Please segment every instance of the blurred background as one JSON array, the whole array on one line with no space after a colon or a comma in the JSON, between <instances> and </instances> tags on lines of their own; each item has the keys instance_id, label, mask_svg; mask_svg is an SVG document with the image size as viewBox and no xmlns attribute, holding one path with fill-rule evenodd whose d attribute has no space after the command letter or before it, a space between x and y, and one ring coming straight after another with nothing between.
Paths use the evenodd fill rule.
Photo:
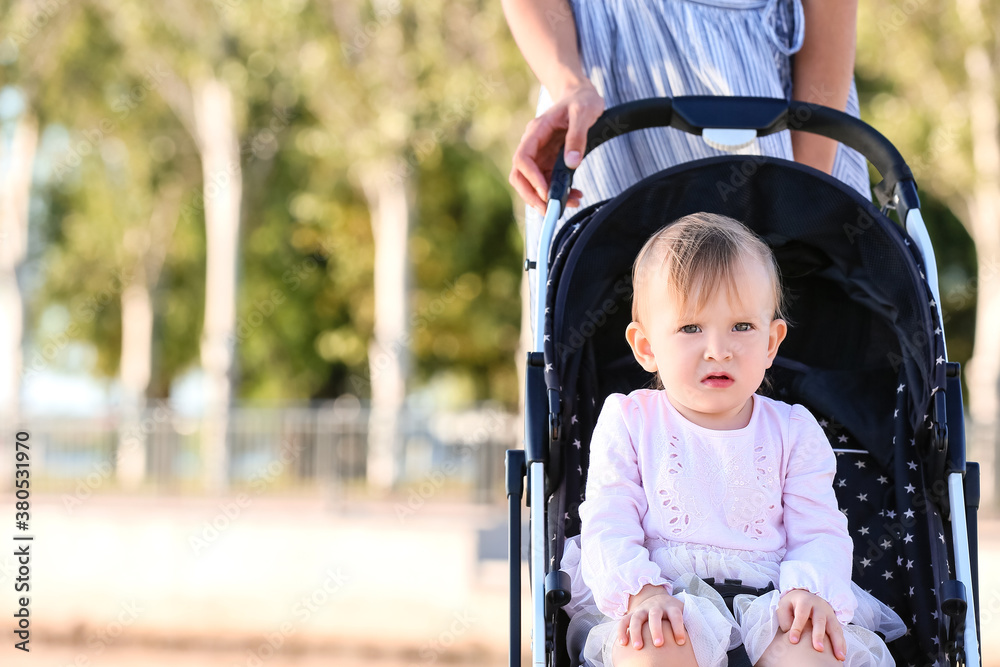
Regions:
<instances>
[{"instance_id":1,"label":"blurred background","mask_svg":"<svg viewBox=\"0 0 1000 667\"><path fill-rule=\"evenodd\" d=\"M499 3L474 0L180 0L163 4L115 0L0 1L0 424L3 428L0 516L13 516L13 434L19 425L31 445L32 633L30 657L4 645L0 665L311 665L506 664L507 592L503 451L520 445L519 373L525 317L522 298L523 206L507 183L510 157L535 107L538 85L511 39ZM995 32L1000 3L993 0L862 2L856 67L863 117L897 145L915 172L939 263L950 358L964 364L971 457L984 463L981 602L987 655L1000 621L1000 543L994 465L1000 408L1000 143ZM12 618L16 561L6 548L0 560L0 616Z\"/></svg>"}]
</instances>

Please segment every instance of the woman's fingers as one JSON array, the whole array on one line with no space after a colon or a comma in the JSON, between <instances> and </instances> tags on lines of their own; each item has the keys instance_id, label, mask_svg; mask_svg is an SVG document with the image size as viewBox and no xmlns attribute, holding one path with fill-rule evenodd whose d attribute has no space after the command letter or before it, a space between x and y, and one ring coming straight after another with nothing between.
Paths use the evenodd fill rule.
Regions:
<instances>
[{"instance_id":1,"label":"woman's fingers","mask_svg":"<svg viewBox=\"0 0 1000 667\"><path fill-rule=\"evenodd\" d=\"M518 193L527 204L544 214L544 202L537 194L535 189L515 167L510 174L509 181Z\"/></svg>"},{"instance_id":2,"label":"woman's fingers","mask_svg":"<svg viewBox=\"0 0 1000 667\"><path fill-rule=\"evenodd\" d=\"M565 139L564 160L567 166L572 169L577 168L582 160L586 145L586 139L589 128L593 123L586 124L586 118L578 104L571 104L568 110L569 125Z\"/></svg>"},{"instance_id":3,"label":"woman's fingers","mask_svg":"<svg viewBox=\"0 0 1000 667\"><path fill-rule=\"evenodd\" d=\"M574 169L578 167L586 149L586 141L588 132L604 109L604 101L592 87L580 91L568 104L568 125L565 142L565 161L568 167Z\"/></svg>"},{"instance_id":4,"label":"woman's fingers","mask_svg":"<svg viewBox=\"0 0 1000 667\"><path fill-rule=\"evenodd\" d=\"M565 159L567 166L574 169L580 165L586 146L587 132L604 110L604 101L592 86L588 85L576 91L533 120L529 122L514 154L509 181L525 201L536 209L543 210L548 196L549 178L559 151L565 143ZM580 200L571 193L568 205L579 206Z\"/></svg>"},{"instance_id":5,"label":"woman's fingers","mask_svg":"<svg viewBox=\"0 0 1000 667\"><path fill-rule=\"evenodd\" d=\"M513 156L513 168L511 174L512 178L516 174L522 177L531 187L536 197L543 199L547 196L548 182L537 163L541 146L544 140L536 133L544 131L545 125L538 125L533 131L530 126ZM521 192L522 196L527 200L525 193ZM518 186L512 180L512 185Z\"/></svg>"}]
</instances>

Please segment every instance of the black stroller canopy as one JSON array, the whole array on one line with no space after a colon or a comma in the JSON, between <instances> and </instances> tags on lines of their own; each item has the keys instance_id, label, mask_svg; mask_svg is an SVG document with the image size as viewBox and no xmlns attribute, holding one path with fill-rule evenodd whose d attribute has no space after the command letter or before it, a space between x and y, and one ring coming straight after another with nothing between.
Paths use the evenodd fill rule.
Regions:
<instances>
[{"instance_id":1,"label":"black stroller canopy","mask_svg":"<svg viewBox=\"0 0 1000 667\"><path fill-rule=\"evenodd\" d=\"M771 373L780 389L775 397L788 402L801 402L837 420L887 468L893 458L892 421L897 391L909 393L909 422L918 439L929 436L926 413L936 378L933 337L923 333L937 329L920 263L901 229L870 203L828 176L784 160L759 156L723 157L683 164L645 179L614 199L588 208L561 230L553 246L561 249L552 261L552 275L558 286L547 331L546 358L552 364L546 383L563 391L563 416L571 414L582 366L592 370L597 404L608 394L648 386L651 378L634 360L623 334L631 316L631 266L640 248L655 230L687 214L704 211L730 216L745 223L771 246L777 256L787 301L790 328Z\"/></svg>"}]
</instances>

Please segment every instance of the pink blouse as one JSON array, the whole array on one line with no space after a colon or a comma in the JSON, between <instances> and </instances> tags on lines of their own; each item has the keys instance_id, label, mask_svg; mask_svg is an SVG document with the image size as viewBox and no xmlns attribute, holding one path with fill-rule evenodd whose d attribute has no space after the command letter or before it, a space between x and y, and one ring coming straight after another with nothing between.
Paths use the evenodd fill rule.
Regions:
<instances>
[{"instance_id":1,"label":"pink blouse","mask_svg":"<svg viewBox=\"0 0 1000 667\"><path fill-rule=\"evenodd\" d=\"M807 589L830 603L842 624L851 621L857 602L851 588L853 544L832 487L836 466L835 456L820 426L806 408L755 395L749 425L737 430L712 430L689 422L670 404L664 391L638 390L626 396L617 393L608 397L593 434L585 502L580 505L582 574L601 612L617 620L627 614L628 600L646 584L672 586L650 557L650 549L701 545L722 550L733 557L781 561L777 586L781 594L792 589Z\"/></svg>"}]
</instances>

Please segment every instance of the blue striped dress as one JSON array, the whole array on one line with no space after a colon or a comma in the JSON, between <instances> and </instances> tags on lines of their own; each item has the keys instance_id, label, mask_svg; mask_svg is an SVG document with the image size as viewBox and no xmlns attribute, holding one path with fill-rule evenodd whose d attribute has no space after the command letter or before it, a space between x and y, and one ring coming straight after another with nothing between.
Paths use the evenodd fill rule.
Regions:
<instances>
[{"instance_id":1,"label":"blue striped dress","mask_svg":"<svg viewBox=\"0 0 1000 667\"><path fill-rule=\"evenodd\" d=\"M604 99L607 107L648 97L693 95L758 96L790 99L792 90L790 56L801 48L805 27L801 0L569 0L576 22L583 69ZM585 193L579 209L568 209L561 222L589 204L612 197L643 178L677 163L726 153L708 146L701 138L672 129L660 128L633 132L607 142L586 157L574 177L574 187ZM840 145L832 174L870 199L867 163L859 153ZM792 159L791 135L786 131L760 138L737 154L762 154ZM542 216L529 206L526 215L527 257L535 259ZM852 81L846 112L858 117L859 110L856 89ZM543 86L536 111L540 114L552 105L551 98Z\"/></svg>"}]
</instances>

